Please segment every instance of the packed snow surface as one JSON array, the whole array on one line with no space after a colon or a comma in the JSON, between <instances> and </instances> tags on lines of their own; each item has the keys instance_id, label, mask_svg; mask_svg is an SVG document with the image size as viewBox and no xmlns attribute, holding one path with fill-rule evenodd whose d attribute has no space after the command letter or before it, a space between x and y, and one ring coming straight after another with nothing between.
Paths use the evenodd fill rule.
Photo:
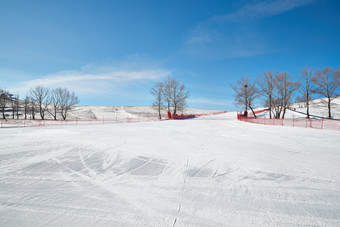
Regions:
<instances>
[{"instance_id":1,"label":"packed snow surface","mask_svg":"<svg viewBox=\"0 0 340 227\"><path fill-rule=\"evenodd\" d=\"M318 130L306 128L278 127L247 123L236 120L236 113L227 113L221 115L207 116L189 120L176 120L136 123L5 129L0 129L0 226L247 226L251 225L260 226L340 226L340 135L339 131Z\"/></svg>"}]
</instances>

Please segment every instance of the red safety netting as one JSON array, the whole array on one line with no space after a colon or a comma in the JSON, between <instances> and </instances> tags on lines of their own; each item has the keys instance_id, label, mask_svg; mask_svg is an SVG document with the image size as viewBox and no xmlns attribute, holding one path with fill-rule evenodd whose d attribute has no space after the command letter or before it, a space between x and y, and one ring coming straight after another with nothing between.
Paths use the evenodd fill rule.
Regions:
<instances>
[{"instance_id":1,"label":"red safety netting","mask_svg":"<svg viewBox=\"0 0 340 227\"><path fill-rule=\"evenodd\" d=\"M246 122L260 124L278 126L304 127L307 128L322 129L335 130L340 131L340 120L323 119L319 119L297 118L289 118L281 119L271 118L273 119L268 118L256 117L256 118L251 116L249 117L241 113L238 113L237 116L238 120L240 120ZM263 112L268 110L268 109L261 111Z\"/></svg>"},{"instance_id":2,"label":"red safety netting","mask_svg":"<svg viewBox=\"0 0 340 227\"><path fill-rule=\"evenodd\" d=\"M228 112L226 111L222 111L220 112L216 112L204 114L188 114L184 115L184 114L179 115L171 116L171 113L168 113L168 119L175 119L173 120L180 119L187 119L203 116L208 116L222 114Z\"/></svg>"},{"instance_id":3,"label":"red safety netting","mask_svg":"<svg viewBox=\"0 0 340 227\"><path fill-rule=\"evenodd\" d=\"M65 120L53 120L49 119L45 120L26 120L22 119L16 120L11 119L7 120L1 119L0 122L0 128L14 128L31 127L52 126L75 125L101 124L129 123L134 122L142 122L159 121L158 117L144 117L123 117L112 119L108 119L104 118L100 119L87 119ZM196 114L178 115L171 119L163 119L166 120L188 119L200 116L216 115L217 114L225 113L226 111L222 112L218 112L206 114Z\"/></svg>"},{"instance_id":4,"label":"red safety netting","mask_svg":"<svg viewBox=\"0 0 340 227\"><path fill-rule=\"evenodd\" d=\"M100 119L87 119L65 120L49 120L51 119L45 120L23 120L25 119L19 120L5 120L1 119L0 122L0 127L3 128L14 128L31 127L52 126L74 125L78 125L99 124L109 124L122 123L139 122L143 122L156 121L159 119L155 117L138 117L134 118L126 117L127 118L109 119L104 118Z\"/></svg>"}]
</instances>

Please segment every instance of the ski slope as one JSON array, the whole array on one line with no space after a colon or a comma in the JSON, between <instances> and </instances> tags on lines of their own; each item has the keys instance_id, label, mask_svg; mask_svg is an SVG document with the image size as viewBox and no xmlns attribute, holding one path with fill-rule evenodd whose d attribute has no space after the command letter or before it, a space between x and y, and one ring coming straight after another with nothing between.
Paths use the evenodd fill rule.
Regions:
<instances>
[{"instance_id":1,"label":"ski slope","mask_svg":"<svg viewBox=\"0 0 340 227\"><path fill-rule=\"evenodd\" d=\"M5 129L0 130L0 226L250 226L340 226L340 135L338 131L319 130L302 128L267 126L236 121L236 113L227 113L219 115L202 117L190 120L176 120L138 123Z\"/></svg>"}]
</instances>

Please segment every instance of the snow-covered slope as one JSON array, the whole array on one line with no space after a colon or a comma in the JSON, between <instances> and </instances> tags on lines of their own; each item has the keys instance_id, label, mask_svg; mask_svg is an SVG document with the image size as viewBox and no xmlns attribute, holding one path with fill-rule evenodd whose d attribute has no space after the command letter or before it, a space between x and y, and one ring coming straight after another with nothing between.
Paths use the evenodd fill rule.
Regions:
<instances>
[{"instance_id":1,"label":"snow-covered slope","mask_svg":"<svg viewBox=\"0 0 340 227\"><path fill-rule=\"evenodd\" d=\"M327 98L322 98L324 99L316 99L311 101L310 106L310 114L315 116L316 117L328 117L328 103ZM331 110L332 118L336 119L340 119L340 97L338 97L331 101ZM292 109L303 113L306 113L306 104L304 103L295 103L291 105L290 105Z\"/></svg>"},{"instance_id":2,"label":"snow-covered slope","mask_svg":"<svg viewBox=\"0 0 340 227\"><path fill-rule=\"evenodd\" d=\"M82 119L86 120L91 119L98 119L100 120L104 118L109 119L133 118L145 117L158 118L158 111L151 106L74 106L68 114L68 118L66 118L70 120L77 119ZM217 110L207 110L187 108L183 111L180 111L179 114L205 114L209 113L222 112ZM163 117L167 117L167 113L165 109L161 112ZM48 118L52 118L49 115Z\"/></svg>"},{"instance_id":3,"label":"snow-covered slope","mask_svg":"<svg viewBox=\"0 0 340 227\"><path fill-rule=\"evenodd\" d=\"M311 118L315 118L318 119L323 117L326 118L328 117L328 106L327 99L325 98L323 99L319 99L311 100L310 105L310 112ZM299 103L294 103L289 105L289 109L287 109L285 116L285 118L305 118L306 116L306 104L303 102ZM331 101L331 110L332 118L335 119L340 119L340 97L337 97ZM268 118L269 117L269 113L268 111L257 115L259 117L264 117ZM260 110L269 107L261 107L263 108L258 108L254 110ZM250 110L249 113L251 114Z\"/></svg>"},{"instance_id":4,"label":"snow-covered slope","mask_svg":"<svg viewBox=\"0 0 340 227\"><path fill-rule=\"evenodd\" d=\"M141 123L6 129L0 130L0 226L251 226L340 226L340 135L338 131L321 130L287 127L275 127L236 121L236 113L227 113L222 115L200 117L192 120L178 121L160 121Z\"/></svg>"}]
</instances>

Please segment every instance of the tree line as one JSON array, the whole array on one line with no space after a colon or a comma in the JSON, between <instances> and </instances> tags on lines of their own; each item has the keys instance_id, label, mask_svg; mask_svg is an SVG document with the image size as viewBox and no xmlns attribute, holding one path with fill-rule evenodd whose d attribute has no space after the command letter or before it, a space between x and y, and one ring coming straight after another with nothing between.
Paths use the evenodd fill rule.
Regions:
<instances>
[{"instance_id":1,"label":"tree line","mask_svg":"<svg viewBox=\"0 0 340 227\"><path fill-rule=\"evenodd\" d=\"M57 120L58 113L62 118L64 120L66 120L68 112L71 110L72 106L79 104L79 98L74 94L76 93L70 91L66 88L59 88L51 89L44 86L38 85L31 89L25 97L24 100L20 100L18 95L12 95L9 91L4 89L0 89L0 110L2 113L2 118L6 120L6 113L11 113L13 119L19 119L19 116L23 116L24 120L29 118L34 120L38 117L43 120L46 119L46 114L50 114L54 120Z\"/></svg>"},{"instance_id":2,"label":"tree line","mask_svg":"<svg viewBox=\"0 0 340 227\"><path fill-rule=\"evenodd\" d=\"M159 119L161 119L161 110L166 109L168 113L172 113L173 116L176 116L177 112L183 110L187 105L187 99L189 96L189 92L185 90L185 85L180 83L179 81L171 77L167 77L164 81L160 81L155 84L151 89L151 93L154 98L153 107L158 111Z\"/></svg>"},{"instance_id":3,"label":"tree line","mask_svg":"<svg viewBox=\"0 0 340 227\"><path fill-rule=\"evenodd\" d=\"M340 70L335 70L330 67L315 70L305 67L299 75L297 79L291 76L286 72L279 72L273 73L270 69L262 74L257 76L257 80L252 80L251 76L243 76L236 83L231 85L231 87L235 93L234 94L236 104L244 107L246 112L250 109L255 117L256 117L255 113L253 109L255 102L259 97L263 97L265 100L265 105L269 107L270 118L284 118L289 104L292 102L293 97L297 97L296 102L305 102L306 106L306 113L308 118L310 118L309 107L310 109L310 102L313 96L316 95L327 98L328 118L332 118L331 111L331 102L335 97L339 96L340 80ZM296 96L297 91L300 95Z\"/></svg>"}]
</instances>

